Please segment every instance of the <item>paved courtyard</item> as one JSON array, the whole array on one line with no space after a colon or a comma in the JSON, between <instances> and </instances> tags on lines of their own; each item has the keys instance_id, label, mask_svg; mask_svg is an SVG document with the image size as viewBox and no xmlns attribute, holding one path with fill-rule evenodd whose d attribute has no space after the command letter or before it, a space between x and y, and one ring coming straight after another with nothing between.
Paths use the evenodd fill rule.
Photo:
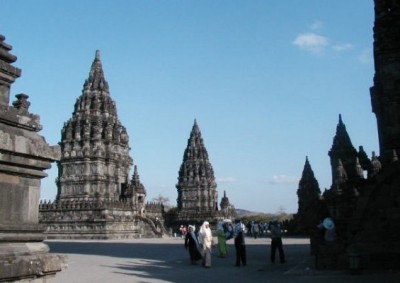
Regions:
<instances>
[{"instance_id":1,"label":"paved courtyard","mask_svg":"<svg viewBox=\"0 0 400 283\"><path fill-rule=\"evenodd\" d=\"M68 268L57 275L51 282L66 283L111 282L115 283L134 282L140 283L183 282L210 282L223 281L231 283L238 282L319 282L328 283L333 282L400 283L400 275L398 271L364 272L359 275L351 275L346 271L318 271L314 269L313 257L309 256L309 243L307 239L289 238L284 238L284 248L287 260L286 264L269 264L269 238L246 238L247 258L249 264L245 267L234 267L235 255L233 241L228 241L229 255L225 258L217 257L216 248L213 255L211 268L205 269L200 265L190 265L188 254L183 245L183 238L162 238L160 239L144 239L101 241L70 241L52 240L46 241L53 253L68 255Z\"/></svg>"}]
</instances>

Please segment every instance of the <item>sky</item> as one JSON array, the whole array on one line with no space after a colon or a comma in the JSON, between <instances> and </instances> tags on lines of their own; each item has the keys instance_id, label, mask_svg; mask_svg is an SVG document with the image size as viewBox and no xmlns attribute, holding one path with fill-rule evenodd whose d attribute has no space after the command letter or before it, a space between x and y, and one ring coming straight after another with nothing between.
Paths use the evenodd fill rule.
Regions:
<instances>
[{"instance_id":1,"label":"sky","mask_svg":"<svg viewBox=\"0 0 400 283\"><path fill-rule=\"evenodd\" d=\"M373 85L374 66L373 57L373 0L266 0L242 1L236 0L168 1L164 0L122 1L74 0L64 1L42 0L33 1L13 0L1 0L0 33L6 37L5 42L13 47L11 53L19 58L13 65L22 69L22 76L12 85L10 103L18 93L28 94L31 104L29 111L40 116L43 130L39 132L51 146L60 143L63 124L71 118L75 101L81 95L84 82L88 77L96 50L100 50L105 77L109 84L111 96L116 103L120 121L127 129L130 140L130 154L138 168L140 179L147 191L147 201L152 201L160 195L168 198L171 205L176 206L178 173L193 123L197 120L216 178L219 202L225 190L230 201L236 208L269 213L281 211L294 214L298 208L297 189L307 155L322 192L331 185L331 172L328 152L332 145L340 113L356 150L361 144L370 157L373 150L379 154L376 119L371 107L369 88ZM54 162L46 178L42 180L41 200L55 200L57 168Z\"/></svg>"}]
</instances>

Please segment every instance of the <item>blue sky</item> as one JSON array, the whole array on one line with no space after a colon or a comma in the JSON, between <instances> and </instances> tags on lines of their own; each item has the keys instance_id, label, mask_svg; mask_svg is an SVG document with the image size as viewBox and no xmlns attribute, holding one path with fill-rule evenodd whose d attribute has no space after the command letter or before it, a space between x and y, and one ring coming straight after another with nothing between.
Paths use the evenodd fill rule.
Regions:
<instances>
[{"instance_id":1,"label":"blue sky","mask_svg":"<svg viewBox=\"0 0 400 283\"><path fill-rule=\"evenodd\" d=\"M177 192L175 187L181 162L194 119L198 122L216 177L220 197L226 192L232 204L239 208L262 212L297 211L297 187L307 155L322 190L331 184L330 164L328 155L340 113L355 147L363 145L366 152L379 151L375 116L371 111L369 89L373 84L374 69L372 48L373 36L373 1L359 0L321 0L237 1L233 0L173 1L90 1L86 0L46 1L1 0L0 32L13 47L12 53L19 58L14 65L22 69L22 76L12 85L11 94L27 93L31 103L30 112L40 115L43 129L40 133L52 146L60 141L62 126L71 116L76 98L81 95L83 84L88 75L96 50L100 50L105 75L118 110L119 119L126 128L130 137L131 155L136 164L149 201L161 194L169 198L172 205L176 205ZM55 180L57 173L55 163L42 183L41 199L54 199L56 192Z\"/></svg>"}]
</instances>

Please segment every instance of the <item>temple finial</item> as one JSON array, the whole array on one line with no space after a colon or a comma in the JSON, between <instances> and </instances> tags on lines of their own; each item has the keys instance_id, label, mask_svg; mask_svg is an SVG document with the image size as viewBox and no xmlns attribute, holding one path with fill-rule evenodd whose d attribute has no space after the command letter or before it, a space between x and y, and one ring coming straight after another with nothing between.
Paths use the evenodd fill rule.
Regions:
<instances>
[{"instance_id":1,"label":"temple finial","mask_svg":"<svg viewBox=\"0 0 400 283\"><path fill-rule=\"evenodd\" d=\"M95 56L95 60L100 60L100 50L96 50Z\"/></svg>"},{"instance_id":2,"label":"temple finial","mask_svg":"<svg viewBox=\"0 0 400 283\"><path fill-rule=\"evenodd\" d=\"M108 84L105 78L100 57L100 51L96 49L95 58L90 69L89 78L85 81L84 88L84 89L93 91L94 90L95 90L101 91L106 94L110 91L109 90Z\"/></svg>"}]
</instances>

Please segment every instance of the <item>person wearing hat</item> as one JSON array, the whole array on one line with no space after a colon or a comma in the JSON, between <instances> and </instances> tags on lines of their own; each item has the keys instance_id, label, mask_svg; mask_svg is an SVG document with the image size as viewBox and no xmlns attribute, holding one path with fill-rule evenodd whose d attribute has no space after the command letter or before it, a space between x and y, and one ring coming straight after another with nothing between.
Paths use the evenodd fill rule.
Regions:
<instances>
[{"instance_id":1,"label":"person wearing hat","mask_svg":"<svg viewBox=\"0 0 400 283\"><path fill-rule=\"evenodd\" d=\"M318 228L323 229L325 229L324 238L326 242L331 242L335 241L336 237L335 226L334 222L331 217L326 217L318 226Z\"/></svg>"},{"instance_id":2,"label":"person wearing hat","mask_svg":"<svg viewBox=\"0 0 400 283\"><path fill-rule=\"evenodd\" d=\"M280 263L284 263L286 262L285 257L284 250L283 252L282 234L283 230L281 224L275 219L269 223L268 230L270 232L271 242L271 252L270 257L271 263L275 263L275 257L276 251L278 248L279 253Z\"/></svg>"},{"instance_id":3,"label":"person wearing hat","mask_svg":"<svg viewBox=\"0 0 400 283\"><path fill-rule=\"evenodd\" d=\"M241 222L240 218L235 220L234 235L234 242L236 254L236 262L235 266L239 267L242 263L243 267L247 265L246 250L244 234L245 232L245 225Z\"/></svg>"}]
</instances>

